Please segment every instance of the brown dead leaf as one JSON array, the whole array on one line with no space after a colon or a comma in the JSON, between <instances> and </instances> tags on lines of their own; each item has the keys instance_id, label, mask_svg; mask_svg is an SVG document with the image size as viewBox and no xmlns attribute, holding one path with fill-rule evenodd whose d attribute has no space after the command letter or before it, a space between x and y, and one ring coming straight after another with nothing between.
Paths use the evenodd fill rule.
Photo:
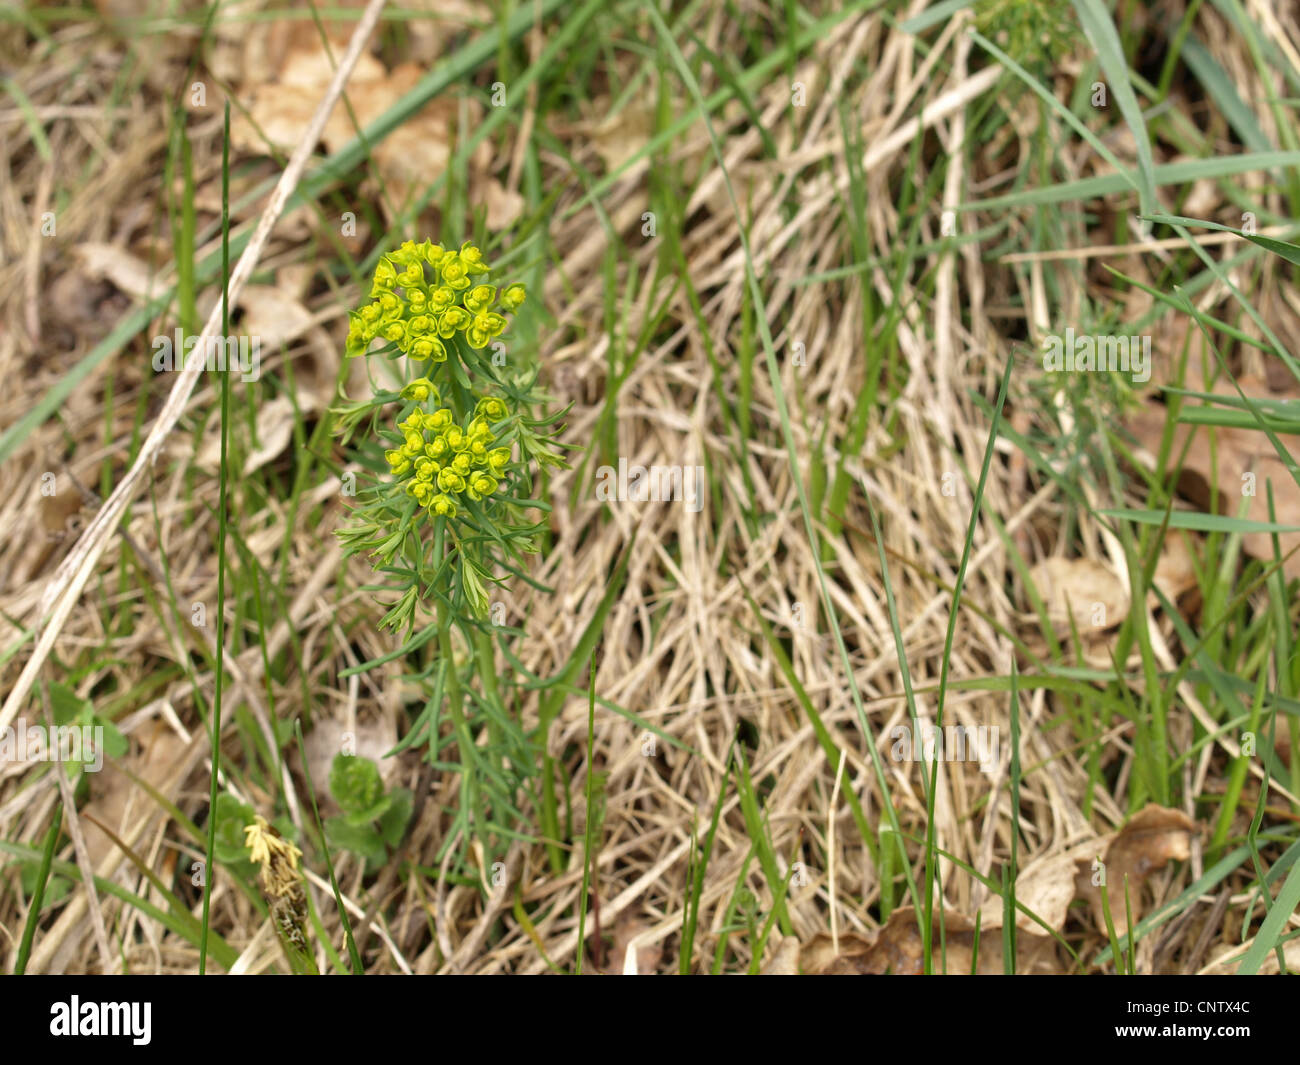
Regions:
<instances>
[{"instance_id":1,"label":"brown dead leaf","mask_svg":"<svg viewBox=\"0 0 1300 1065\"><path fill-rule=\"evenodd\" d=\"M1092 882L1097 879L1104 879L1112 922L1118 935L1124 935L1128 930L1125 887L1126 878L1134 920L1141 918L1143 897L1141 889L1149 876L1163 868L1170 861L1181 861L1190 858L1192 838L1200 833L1198 824L1181 811L1149 804L1128 821L1122 829L1110 839L1100 869L1094 871L1091 858L1080 858L1076 880L1078 896L1090 902L1096 927L1101 935L1107 935L1100 887Z\"/></svg>"},{"instance_id":2,"label":"brown dead leaf","mask_svg":"<svg viewBox=\"0 0 1300 1065\"><path fill-rule=\"evenodd\" d=\"M134 297L125 294L107 279L94 280L80 269L70 269L63 272L47 287L40 307L43 335L53 344L71 350L84 338L97 343L131 307Z\"/></svg>"},{"instance_id":3,"label":"brown dead leaf","mask_svg":"<svg viewBox=\"0 0 1300 1065\"><path fill-rule=\"evenodd\" d=\"M272 148L288 153L299 143L332 76L335 64L324 50L318 38L296 35L289 40L276 76L254 89L247 116L241 114L232 124L231 143L245 154L264 155ZM435 176L446 172L454 144L483 121L483 105L469 97L437 96L372 147L372 160L387 193L382 201L386 210L400 210ZM320 142L328 153L338 152L420 82L428 71L413 62L402 63L389 71L371 55L364 53L346 88L346 105L341 101L329 117ZM470 178L477 198L487 207L487 226L492 229L505 228L517 219L523 208L523 197L506 188L491 174L492 148L485 140L479 144L469 159Z\"/></svg>"},{"instance_id":4,"label":"brown dead leaf","mask_svg":"<svg viewBox=\"0 0 1300 1065\"><path fill-rule=\"evenodd\" d=\"M94 242L85 242L74 247L73 252L82 272L93 280L106 280L127 295L141 299L159 294L163 286L156 270L151 269L147 263L131 254L120 245Z\"/></svg>"},{"instance_id":5,"label":"brown dead leaf","mask_svg":"<svg viewBox=\"0 0 1300 1065\"><path fill-rule=\"evenodd\" d=\"M449 40L469 27L491 25L495 18L493 10L485 4L467 0L408 0L403 6L408 10L422 13L422 17L411 17L405 24L405 31L408 36L407 46L411 59L429 66L443 57Z\"/></svg>"},{"instance_id":6,"label":"brown dead leaf","mask_svg":"<svg viewBox=\"0 0 1300 1065\"><path fill-rule=\"evenodd\" d=\"M1179 492L1203 509L1210 507L1212 488L1217 490L1223 513L1238 517L1243 499L1246 503L1245 517L1251 521L1269 522L1268 484L1272 485L1278 523L1300 526L1300 489L1262 431L1254 429L1215 428L1174 425L1171 463L1187 448L1178 485ZM1150 464L1158 453L1169 413L1163 404L1152 401L1128 420L1128 425ZM1300 391L1270 392L1265 381L1243 375L1237 380L1246 396L1255 399L1300 399ZM1250 556L1267 561L1273 558L1272 536L1267 533L1249 533L1242 537L1242 547ZM1283 557L1300 546L1300 533L1278 534ZM1282 563L1287 577L1300 577L1300 550ZM1238 394L1231 382L1219 381L1209 391L1237 398ZM1211 432L1216 442L1215 453L1211 453ZM1247 475L1253 474L1253 485Z\"/></svg>"},{"instance_id":7,"label":"brown dead leaf","mask_svg":"<svg viewBox=\"0 0 1300 1065\"><path fill-rule=\"evenodd\" d=\"M605 971L612 975L654 975L664 953L661 942L643 943L639 941L650 931L650 926L626 911L617 921L612 937L612 943Z\"/></svg>"},{"instance_id":8,"label":"brown dead leaf","mask_svg":"<svg viewBox=\"0 0 1300 1065\"><path fill-rule=\"evenodd\" d=\"M132 779L127 771L157 790L174 771L186 747L184 740L162 721L149 722L137 732L132 749L119 764L106 758L102 771L90 775L90 800L82 810L84 832L92 866L98 868L106 855L116 849L116 844L94 822L98 822L125 838L129 824L150 812L158 809L155 799Z\"/></svg>"},{"instance_id":9,"label":"brown dead leaf","mask_svg":"<svg viewBox=\"0 0 1300 1065\"><path fill-rule=\"evenodd\" d=\"M1175 603L1180 596L1198 586L1192 551L1189 545L1192 536L1191 532L1170 530L1162 543L1153 578L1154 583L1171 603ZM1156 601L1152 595L1153 606Z\"/></svg>"},{"instance_id":10,"label":"brown dead leaf","mask_svg":"<svg viewBox=\"0 0 1300 1065\"><path fill-rule=\"evenodd\" d=\"M40 494L40 530L45 535L30 538L20 558L17 570L29 579L36 577L47 565L53 556L66 550L79 534L83 523L81 516L83 501L81 494L71 485L66 476L56 476L51 483L55 490L53 495Z\"/></svg>"},{"instance_id":11,"label":"brown dead leaf","mask_svg":"<svg viewBox=\"0 0 1300 1065\"><path fill-rule=\"evenodd\" d=\"M1077 656L1073 645L1062 646L1063 663L1099 670L1111 670L1115 662L1113 640L1105 639L1106 633L1093 633L1094 638L1089 639L1087 633L1081 632L1082 645ZM1025 646L1032 658L1025 658L1026 662L1051 658L1054 653L1047 640L1037 631L1031 630L1024 635ZM1135 669L1141 666L1141 650L1134 646L1122 668Z\"/></svg>"},{"instance_id":12,"label":"brown dead leaf","mask_svg":"<svg viewBox=\"0 0 1300 1065\"><path fill-rule=\"evenodd\" d=\"M1043 855L1024 866L1016 878L1016 901L1039 917L1052 929L1059 932L1064 928L1068 915L1068 909L1076 894L1076 875L1077 862L1091 859L1098 848L1098 840L1092 838L1063 850ZM1003 921L1003 901L1001 895L991 895L981 907L981 927L988 930L1001 929ZM1029 933L1045 935L1043 927L1025 913L1017 911L1017 927Z\"/></svg>"},{"instance_id":13,"label":"brown dead leaf","mask_svg":"<svg viewBox=\"0 0 1300 1065\"><path fill-rule=\"evenodd\" d=\"M492 178L484 183L482 197L483 203L486 208L485 224L488 229L496 231L508 228L522 215L525 204L523 196L516 191L505 187L502 183Z\"/></svg>"},{"instance_id":14,"label":"brown dead leaf","mask_svg":"<svg viewBox=\"0 0 1300 1065\"><path fill-rule=\"evenodd\" d=\"M1300 303L1290 286L1282 285L1270 289L1265 297L1261 299L1258 309L1265 322L1278 338L1287 351L1294 352L1300 349ZM1275 392L1284 392L1295 389L1296 379L1281 360L1258 353L1256 357L1263 364L1262 371L1270 389Z\"/></svg>"},{"instance_id":15,"label":"brown dead leaf","mask_svg":"<svg viewBox=\"0 0 1300 1065\"><path fill-rule=\"evenodd\" d=\"M244 461L243 476L248 475L280 456L291 442L295 418L294 406L287 396L279 395L260 407L255 418L256 445ZM206 440L193 460L199 467L211 471L216 471L220 464L221 444L220 433ZM317 399L308 392L300 391L297 396L299 409L305 412L317 407Z\"/></svg>"},{"instance_id":16,"label":"brown dead leaf","mask_svg":"<svg viewBox=\"0 0 1300 1065\"><path fill-rule=\"evenodd\" d=\"M602 160L607 174L613 173L644 148L649 141L654 128L653 111L647 107L630 105L596 122L586 123L584 131L589 136L591 145Z\"/></svg>"},{"instance_id":17,"label":"brown dead leaf","mask_svg":"<svg viewBox=\"0 0 1300 1065\"><path fill-rule=\"evenodd\" d=\"M923 940L915 911L908 907L893 911L886 925L867 935L851 932L840 934L838 956L829 933L819 933L801 949L801 963L806 975L921 975L923 971ZM934 971L955 975L971 975L974 943L974 921L959 914L945 912L942 946L937 923L931 947ZM1017 936L1016 970L1019 974L1060 972L1050 937L1021 934ZM984 935L982 921L977 972L981 975L1001 974L1004 970L1001 934Z\"/></svg>"},{"instance_id":18,"label":"brown dead leaf","mask_svg":"<svg viewBox=\"0 0 1300 1065\"><path fill-rule=\"evenodd\" d=\"M263 355L277 351L281 345L296 339L312 327L313 315L292 294L276 286L264 285L247 285L240 294L237 305L243 312L239 330L242 335L258 338Z\"/></svg>"},{"instance_id":19,"label":"brown dead leaf","mask_svg":"<svg viewBox=\"0 0 1300 1065\"><path fill-rule=\"evenodd\" d=\"M1243 945L1234 945L1224 950L1217 959L1198 972L1197 975L1235 975L1240 965L1242 957L1247 948ZM1300 971L1300 939L1291 939L1283 944L1283 952L1289 973ZM1275 949L1266 956L1259 969L1257 975L1277 975L1281 972Z\"/></svg>"},{"instance_id":20,"label":"brown dead leaf","mask_svg":"<svg viewBox=\"0 0 1300 1065\"><path fill-rule=\"evenodd\" d=\"M775 950L771 958L761 971L760 975L798 975L800 970L800 946L797 939L793 936L781 937L779 933L773 933L776 940Z\"/></svg>"},{"instance_id":21,"label":"brown dead leaf","mask_svg":"<svg viewBox=\"0 0 1300 1065\"><path fill-rule=\"evenodd\" d=\"M1030 576L1047 610L1049 618L1058 635L1069 634L1071 613L1080 634L1096 634L1118 624L1129 611L1129 597L1119 579L1109 567L1094 559L1050 557L1040 562L1030 571Z\"/></svg>"}]
</instances>

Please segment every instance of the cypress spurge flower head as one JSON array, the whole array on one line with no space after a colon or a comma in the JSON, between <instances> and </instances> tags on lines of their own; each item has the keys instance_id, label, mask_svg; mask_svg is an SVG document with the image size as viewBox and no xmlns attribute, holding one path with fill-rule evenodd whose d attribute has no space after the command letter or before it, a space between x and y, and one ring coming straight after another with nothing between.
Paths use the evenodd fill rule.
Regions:
<instances>
[{"instance_id":1,"label":"cypress spurge flower head","mask_svg":"<svg viewBox=\"0 0 1300 1065\"><path fill-rule=\"evenodd\" d=\"M497 423L509 417L509 407L498 397L481 397L476 405L476 412L462 425L457 425L451 409L443 407L429 412L418 407L397 426L404 439L403 447L385 452L395 483L433 517L455 518L460 508L462 494L477 504L497 492L509 462L510 448L491 446L498 440L489 423L489 413ZM418 379L404 387L402 396L414 399L422 393L433 403L439 402L437 389L425 379Z\"/></svg>"},{"instance_id":2,"label":"cypress spurge flower head","mask_svg":"<svg viewBox=\"0 0 1300 1065\"><path fill-rule=\"evenodd\" d=\"M397 282L397 272L390 258L386 257L381 259L377 266L373 281L370 298L375 300L386 292L391 292Z\"/></svg>"},{"instance_id":3,"label":"cypress spurge flower head","mask_svg":"<svg viewBox=\"0 0 1300 1065\"><path fill-rule=\"evenodd\" d=\"M475 407L475 413L484 417L489 423L501 422L509 413L505 401L498 397L492 396L485 396L480 398Z\"/></svg>"},{"instance_id":4,"label":"cypress spurge flower head","mask_svg":"<svg viewBox=\"0 0 1300 1065\"><path fill-rule=\"evenodd\" d=\"M345 352L350 358L366 353L376 338L394 346L397 352L421 361L443 362L447 358L446 343L461 334L472 348L480 349L502 334L508 326L506 317L525 302L525 286L514 282L502 290L484 279L491 271L479 248L468 241L456 252L427 241L417 244L409 240L380 259L374 272L368 303L349 315L349 329Z\"/></svg>"},{"instance_id":5,"label":"cypress spurge flower head","mask_svg":"<svg viewBox=\"0 0 1300 1065\"><path fill-rule=\"evenodd\" d=\"M469 242L465 242L460 249L459 258L465 264L466 268L471 275L477 275L491 272L489 266L483 261L481 252L476 246Z\"/></svg>"}]
</instances>

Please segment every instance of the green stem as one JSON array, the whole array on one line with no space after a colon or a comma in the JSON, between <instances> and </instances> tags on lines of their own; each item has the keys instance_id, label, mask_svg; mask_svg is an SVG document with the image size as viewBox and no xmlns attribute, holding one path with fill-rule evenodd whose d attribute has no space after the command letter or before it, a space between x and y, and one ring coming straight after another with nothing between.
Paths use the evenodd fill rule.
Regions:
<instances>
[{"instance_id":1,"label":"green stem","mask_svg":"<svg viewBox=\"0 0 1300 1065\"><path fill-rule=\"evenodd\" d=\"M442 655L449 665L446 671L446 692L449 710L457 740L462 777L462 806L467 818L472 822L475 813L473 767L477 752L463 713L463 695L454 659L450 630L450 619L440 627L439 640Z\"/></svg>"},{"instance_id":2,"label":"green stem","mask_svg":"<svg viewBox=\"0 0 1300 1065\"><path fill-rule=\"evenodd\" d=\"M491 636L486 631L474 630L474 671L479 679L485 701L490 704L498 711L505 711L501 699L495 662L494 648ZM492 769L506 779L504 752L506 748L504 729L494 713L488 713L487 720L489 747L493 760ZM491 850L493 860L497 857L496 852Z\"/></svg>"},{"instance_id":3,"label":"green stem","mask_svg":"<svg viewBox=\"0 0 1300 1065\"><path fill-rule=\"evenodd\" d=\"M461 808L471 828L475 814L474 764L476 759L476 749L463 713L463 696L451 639L451 614L440 612L438 640L441 654L447 665L445 676L445 691L450 715L456 737L461 769ZM441 564L444 550L445 519L440 518L436 521L433 557L435 567ZM450 588L445 586L443 590L446 595ZM444 579L444 584L450 585L449 579Z\"/></svg>"},{"instance_id":4,"label":"green stem","mask_svg":"<svg viewBox=\"0 0 1300 1065\"><path fill-rule=\"evenodd\" d=\"M475 651L475 667L486 698L498 707L502 707L495 664L494 651L491 638L485 631L477 630L474 637ZM504 738L500 723L489 716L488 725L493 750L500 750Z\"/></svg>"},{"instance_id":5,"label":"green stem","mask_svg":"<svg viewBox=\"0 0 1300 1065\"><path fill-rule=\"evenodd\" d=\"M555 764L546 747L549 739L550 727L554 719L554 714L544 716L539 722L539 736L543 745L541 796L541 825L543 834L547 841L547 850L553 872L562 873L567 865L565 852L560 845L561 833L555 787Z\"/></svg>"},{"instance_id":6,"label":"green stem","mask_svg":"<svg viewBox=\"0 0 1300 1065\"><path fill-rule=\"evenodd\" d=\"M547 841L547 850L553 872L562 873L566 868L565 854L559 843L560 831L558 816L558 807L555 790L555 763L549 754L543 754L543 761L541 809L543 833Z\"/></svg>"}]
</instances>

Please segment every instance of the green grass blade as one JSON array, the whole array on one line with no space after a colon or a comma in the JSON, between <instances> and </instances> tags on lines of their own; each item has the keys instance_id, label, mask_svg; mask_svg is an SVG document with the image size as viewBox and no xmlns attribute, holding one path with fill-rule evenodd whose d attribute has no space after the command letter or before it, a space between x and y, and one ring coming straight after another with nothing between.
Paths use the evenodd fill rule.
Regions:
<instances>
[{"instance_id":1,"label":"green grass blade","mask_svg":"<svg viewBox=\"0 0 1300 1065\"><path fill-rule=\"evenodd\" d=\"M38 869L37 878L15 964L14 975L23 975L29 958L50 872L55 846L60 832L63 810L61 800L55 806L50 827L48 831L42 848L40 865Z\"/></svg>"}]
</instances>

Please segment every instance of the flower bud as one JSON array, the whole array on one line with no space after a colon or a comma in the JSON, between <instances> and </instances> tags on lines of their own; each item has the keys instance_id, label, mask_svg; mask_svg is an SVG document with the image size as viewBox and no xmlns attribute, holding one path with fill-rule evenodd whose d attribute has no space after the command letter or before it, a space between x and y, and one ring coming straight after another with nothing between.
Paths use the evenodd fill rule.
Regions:
<instances>
[{"instance_id":1,"label":"flower bud","mask_svg":"<svg viewBox=\"0 0 1300 1065\"><path fill-rule=\"evenodd\" d=\"M434 404L438 403L440 399L437 388L426 377L420 377L410 382L404 386L400 393L402 398L422 403L432 400Z\"/></svg>"},{"instance_id":2,"label":"flower bud","mask_svg":"<svg viewBox=\"0 0 1300 1065\"><path fill-rule=\"evenodd\" d=\"M506 287L501 296L501 304L508 311L513 312L525 303L526 295L525 286L521 283L515 283Z\"/></svg>"},{"instance_id":3,"label":"flower bud","mask_svg":"<svg viewBox=\"0 0 1300 1065\"><path fill-rule=\"evenodd\" d=\"M394 267L387 257L383 257L378 262L373 279L372 289L370 295L373 300L384 292L391 291L395 284L397 275Z\"/></svg>"},{"instance_id":4,"label":"flower bud","mask_svg":"<svg viewBox=\"0 0 1300 1065\"><path fill-rule=\"evenodd\" d=\"M474 287L464 294L463 303L467 310L476 314L486 310L492 303L496 295L496 287L489 285L482 284Z\"/></svg>"},{"instance_id":5,"label":"flower bud","mask_svg":"<svg viewBox=\"0 0 1300 1065\"><path fill-rule=\"evenodd\" d=\"M458 255L452 254L445 257L440 263L439 270L446 285L457 290L468 288L470 283L466 266Z\"/></svg>"}]
</instances>

